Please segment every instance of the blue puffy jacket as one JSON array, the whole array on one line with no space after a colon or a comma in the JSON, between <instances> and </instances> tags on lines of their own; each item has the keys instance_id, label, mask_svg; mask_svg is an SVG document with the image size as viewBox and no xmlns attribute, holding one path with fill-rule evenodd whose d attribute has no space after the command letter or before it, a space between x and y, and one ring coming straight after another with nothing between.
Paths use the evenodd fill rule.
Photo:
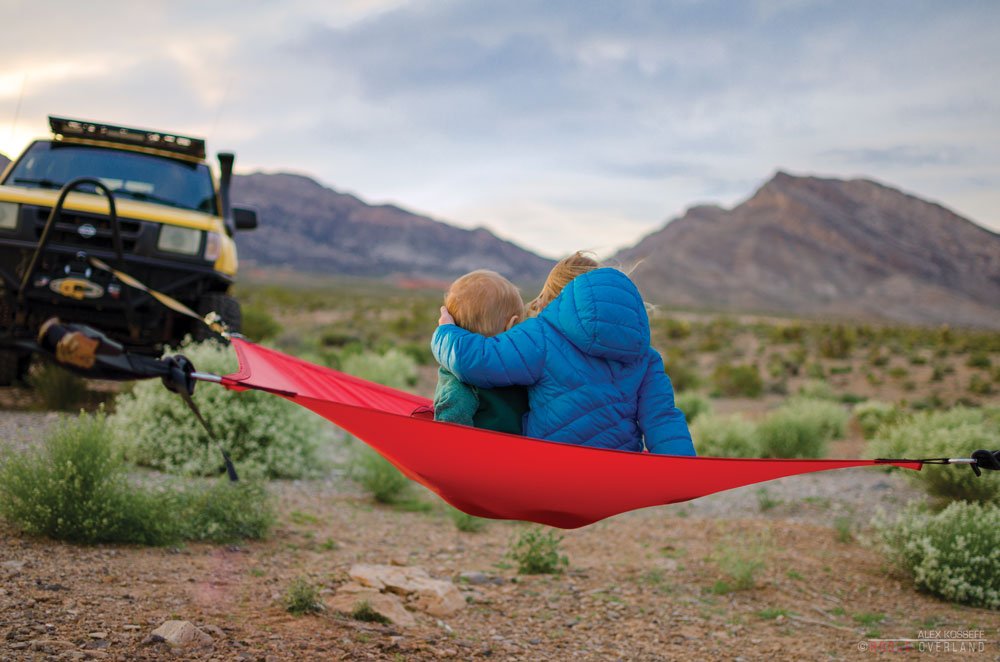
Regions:
<instances>
[{"instance_id":1,"label":"blue puffy jacket","mask_svg":"<svg viewBox=\"0 0 1000 662\"><path fill-rule=\"evenodd\" d=\"M673 389L659 354L650 345L649 323L643 300L633 282L619 270L603 268L578 276L535 318L526 320L509 331L489 338L447 324L437 328L431 346L439 363L467 383L486 389L519 384L528 386L530 410L525 419L524 433L531 437L611 449L642 451L644 442L650 452L677 455L695 455L692 441L683 413L675 407Z\"/></svg>"}]
</instances>

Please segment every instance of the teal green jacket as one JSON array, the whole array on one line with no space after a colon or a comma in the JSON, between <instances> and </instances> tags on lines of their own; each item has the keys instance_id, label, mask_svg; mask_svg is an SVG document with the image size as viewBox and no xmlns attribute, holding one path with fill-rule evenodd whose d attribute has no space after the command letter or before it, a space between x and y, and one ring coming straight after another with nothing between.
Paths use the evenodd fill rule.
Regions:
<instances>
[{"instance_id":1,"label":"teal green jacket","mask_svg":"<svg viewBox=\"0 0 1000 662\"><path fill-rule=\"evenodd\" d=\"M516 386L488 389L478 388L462 382L451 372L442 367L439 371L439 377L434 396L434 420L443 421L514 434L523 434L522 420L529 408L526 387Z\"/></svg>"}]
</instances>

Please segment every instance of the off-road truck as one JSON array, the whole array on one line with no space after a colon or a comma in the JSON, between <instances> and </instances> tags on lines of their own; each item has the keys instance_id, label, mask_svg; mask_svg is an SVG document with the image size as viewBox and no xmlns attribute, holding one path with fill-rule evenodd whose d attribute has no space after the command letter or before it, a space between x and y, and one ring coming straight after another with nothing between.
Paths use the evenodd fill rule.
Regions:
<instances>
[{"instance_id":1,"label":"off-road truck","mask_svg":"<svg viewBox=\"0 0 1000 662\"><path fill-rule=\"evenodd\" d=\"M218 180L207 163L204 140L168 133L50 116L51 138L36 140L0 174L0 333L31 334L50 318L93 326L132 351L157 355L165 344L176 344L188 334L201 338L212 333L202 324L159 303L146 292L131 287L108 271L94 268L93 257L174 298L201 314L216 312L231 330L240 330L240 306L230 293L238 267L234 231L252 229L258 224L254 210L232 207L228 198L235 155L220 152ZM26 373L30 355L0 348L0 385L9 385ZM47 223L50 227L45 242L40 242Z\"/></svg>"}]
</instances>

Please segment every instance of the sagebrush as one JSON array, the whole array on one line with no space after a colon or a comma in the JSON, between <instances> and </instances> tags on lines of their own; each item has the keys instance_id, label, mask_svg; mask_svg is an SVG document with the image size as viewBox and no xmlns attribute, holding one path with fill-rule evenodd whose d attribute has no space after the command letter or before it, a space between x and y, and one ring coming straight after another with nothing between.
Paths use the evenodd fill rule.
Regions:
<instances>
[{"instance_id":1,"label":"sagebrush","mask_svg":"<svg viewBox=\"0 0 1000 662\"><path fill-rule=\"evenodd\" d=\"M709 414L700 416L691 427L692 436L698 455L714 457L756 457L758 452L754 437L754 425L737 415L719 416Z\"/></svg>"},{"instance_id":2,"label":"sagebrush","mask_svg":"<svg viewBox=\"0 0 1000 662\"><path fill-rule=\"evenodd\" d=\"M318 418L303 408L274 395L253 391L235 392L210 384L200 384L193 398L215 434L218 444L210 438L179 396L168 391L156 379L137 383L131 392L120 395L116 401L116 410L111 419L117 438L131 461L171 473L201 476L219 475L223 470L220 446L228 451L242 475L281 478L298 478L316 472L319 429ZM221 374L233 373L238 366L231 348L212 342L187 345L167 353L182 353L190 359L199 371Z\"/></svg>"},{"instance_id":3,"label":"sagebrush","mask_svg":"<svg viewBox=\"0 0 1000 662\"><path fill-rule=\"evenodd\" d=\"M844 407L831 401L802 398L792 398L758 424L754 434L756 446L761 457L788 458L818 458L825 456L827 441L844 436L849 415Z\"/></svg>"},{"instance_id":4,"label":"sagebrush","mask_svg":"<svg viewBox=\"0 0 1000 662\"><path fill-rule=\"evenodd\" d=\"M912 578L917 587L948 600L991 609L1000 609L1000 533L1000 507L995 503L974 503L957 500L938 513L930 513L913 503L895 519L878 518L874 524L879 533L881 546L895 564Z\"/></svg>"},{"instance_id":5,"label":"sagebrush","mask_svg":"<svg viewBox=\"0 0 1000 662\"><path fill-rule=\"evenodd\" d=\"M112 542L160 545L185 540L226 541L267 536L274 519L270 498L263 487L251 483L214 481L210 484L179 485L175 483L151 485L130 480L123 457L114 446L109 422L103 412L62 421L38 448L11 455L0 467L0 514L25 531L71 542L92 543Z\"/></svg>"},{"instance_id":6,"label":"sagebrush","mask_svg":"<svg viewBox=\"0 0 1000 662\"><path fill-rule=\"evenodd\" d=\"M551 530L544 530L538 527L532 527L522 531L514 540L508 552L508 556L516 562L519 574L560 574L568 564L568 557L560 552L559 545L563 537Z\"/></svg>"}]
</instances>

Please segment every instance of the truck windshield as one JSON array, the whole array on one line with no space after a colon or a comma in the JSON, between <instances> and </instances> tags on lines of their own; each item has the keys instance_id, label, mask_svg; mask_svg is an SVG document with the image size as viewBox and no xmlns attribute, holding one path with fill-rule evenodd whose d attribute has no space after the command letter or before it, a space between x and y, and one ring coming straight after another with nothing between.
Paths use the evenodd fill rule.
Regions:
<instances>
[{"instance_id":1,"label":"truck windshield","mask_svg":"<svg viewBox=\"0 0 1000 662\"><path fill-rule=\"evenodd\" d=\"M111 148L49 141L36 141L28 149L8 175L4 184L35 188L59 189L68 182L79 177L95 178L105 184L116 196L179 208L217 214L216 198L209 169L204 163L190 163L175 159Z\"/></svg>"}]
</instances>

